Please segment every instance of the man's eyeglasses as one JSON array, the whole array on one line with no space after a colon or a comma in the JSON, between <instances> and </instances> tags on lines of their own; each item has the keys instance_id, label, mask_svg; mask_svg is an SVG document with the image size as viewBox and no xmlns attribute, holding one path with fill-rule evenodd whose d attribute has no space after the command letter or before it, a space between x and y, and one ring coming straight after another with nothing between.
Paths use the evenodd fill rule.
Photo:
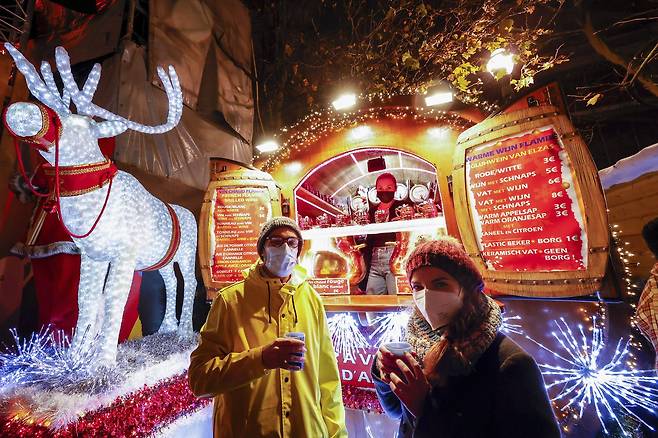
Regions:
<instances>
[{"instance_id":1,"label":"man's eyeglasses","mask_svg":"<svg viewBox=\"0 0 658 438\"><path fill-rule=\"evenodd\" d=\"M273 236L275 237L268 237L267 239L272 245L276 247L280 247L284 242L291 248L296 248L298 247L300 243L300 239L295 237L286 237L288 238Z\"/></svg>"}]
</instances>

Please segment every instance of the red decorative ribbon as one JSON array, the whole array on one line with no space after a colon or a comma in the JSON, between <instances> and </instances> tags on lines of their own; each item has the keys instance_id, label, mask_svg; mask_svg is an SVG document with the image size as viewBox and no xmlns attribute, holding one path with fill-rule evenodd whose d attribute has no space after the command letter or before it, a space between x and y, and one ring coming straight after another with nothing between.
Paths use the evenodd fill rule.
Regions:
<instances>
[{"instance_id":1,"label":"red decorative ribbon","mask_svg":"<svg viewBox=\"0 0 658 438\"><path fill-rule=\"evenodd\" d=\"M94 191L101 188L110 182L114 177L118 171L116 166L111 160L107 159L103 162L74 166L59 166L59 190L62 197L76 196ZM56 172L56 167L45 164L43 167L45 175L47 176L49 188L55 188Z\"/></svg>"},{"instance_id":2,"label":"red decorative ribbon","mask_svg":"<svg viewBox=\"0 0 658 438\"><path fill-rule=\"evenodd\" d=\"M159 270L170 262L173 258L180 244L181 234L180 223L176 213L170 205L166 203L165 204L172 220L172 235L169 246L167 251L161 260L148 268L142 269L142 271L152 271Z\"/></svg>"},{"instance_id":3,"label":"red decorative ribbon","mask_svg":"<svg viewBox=\"0 0 658 438\"><path fill-rule=\"evenodd\" d=\"M70 423L58 430L52 429L45 424L37 423L29 419L0 418L0 436L27 437L114 437L149 436L181 417L196 411L210 403L212 399L198 399L191 393L187 380L187 372L164 380L153 386L144 388L128 395L116 398L110 405L87 413L77 421Z\"/></svg>"}]
</instances>

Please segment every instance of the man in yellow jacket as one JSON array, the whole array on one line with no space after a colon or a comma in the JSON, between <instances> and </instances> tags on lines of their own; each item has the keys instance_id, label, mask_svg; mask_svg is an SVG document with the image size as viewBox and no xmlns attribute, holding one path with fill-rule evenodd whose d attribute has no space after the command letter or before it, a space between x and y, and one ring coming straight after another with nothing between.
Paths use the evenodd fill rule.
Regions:
<instances>
[{"instance_id":1,"label":"man in yellow jacket","mask_svg":"<svg viewBox=\"0 0 658 438\"><path fill-rule=\"evenodd\" d=\"M292 437L297 438L346 437L345 417L338 369L321 299L307 282L305 270L297 264L303 241L300 229L294 221L278 216L264 224L257 245L261 260L245 272L245 279L220 291L213 303L205 325L201 329L199 346L192 352L189 373L190 386L196 396L214 396L214 436L223 438L238 437ZM305 341L283 337L287 332L304 332Z\"/></svg>"}]
</instances>

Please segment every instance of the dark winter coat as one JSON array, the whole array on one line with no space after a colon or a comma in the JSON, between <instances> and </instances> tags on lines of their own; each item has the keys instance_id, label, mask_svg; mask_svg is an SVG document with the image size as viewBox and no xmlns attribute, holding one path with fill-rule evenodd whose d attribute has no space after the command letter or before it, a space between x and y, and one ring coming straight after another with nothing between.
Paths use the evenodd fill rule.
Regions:
<instances>
[{"instance_id":1,"label":"dark winter coat","mask_svg":"<svg viewBox=\"0 0 658 438\"><path fill-rule=\"evenodd\" d=\"M443 387L433 387L425 402L422 414L416 419L407 411L387 384L380 380L377 366L373 364L372 372L378 397L383 408L389 416L401 419L399 437L469 438L560 438L560 432L549 401L541 373L533 358L515 343L500 332L476 363L471 373L466 376L450 376Z\"/></svg>"}]
</instances>

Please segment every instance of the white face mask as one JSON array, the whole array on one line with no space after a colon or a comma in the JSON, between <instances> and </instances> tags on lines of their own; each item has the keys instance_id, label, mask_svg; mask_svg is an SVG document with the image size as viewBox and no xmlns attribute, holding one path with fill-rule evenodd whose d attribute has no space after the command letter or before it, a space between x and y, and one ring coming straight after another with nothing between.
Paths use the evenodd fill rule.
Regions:
<instances>
[{"instance_id":1,"label":"white face mask","mask_svg":"<svg viewBox=\"0 0 658 438\"><path fill-rule=\"evenodd\" d=\"M461 287L457 294L448 292L430 290L426 289L413 292L413 297L417 307L433 330L447 325L461 308L463 303L463 296Z\"/></svg>"},{"instance_id":2,"label":"white face mask","mask_svg":"<svg viewBox=\"0 0 658 438\"><path fill-rule=\"evenodd\" d=\"M264 264L268 271L278 277L283 278L288 277L292 272L297 262L297 258L298 248L291 248L285 243L278 247L270 246L265 247L265 259Z\"/></svg>"}]
</instances>

